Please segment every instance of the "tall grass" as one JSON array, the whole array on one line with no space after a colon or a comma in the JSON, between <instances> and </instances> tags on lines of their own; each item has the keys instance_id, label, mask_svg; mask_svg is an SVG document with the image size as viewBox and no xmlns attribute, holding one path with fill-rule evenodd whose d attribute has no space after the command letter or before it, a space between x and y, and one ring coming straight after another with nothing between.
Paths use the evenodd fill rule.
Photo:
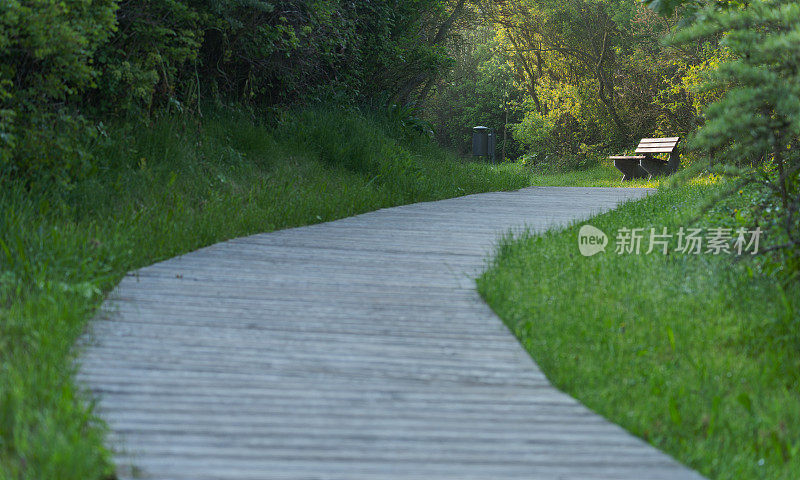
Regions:
<instances>
[{"instance_id":1,"label":"tall grass","mask_svg":"<svg viewBox=\"0 0 800 480\"><path fill-rule=\"evenodd\" d=\"M736 227L736 211L748 202L746 197L731 199L704 213L708 200L720 188L699 181L677 188L666 188L640 202L631 203L587 222L608 234L610 243L605 252L582 258L577 249L578 226L539 235L525 235L503 242L490 269L479 279L479 290L554 384L587 406L714 479L797 479L800 471L800 285L784 285L759 270L759 262L725 255L676 253L674 237L668 254L617 255L613 245L618 228L666 228L673 234L681 227Z\"/></svg>"},{"instance_id":2,"label":"tall grass","mask_svg":"<svg viewBox=\"0 0 800 480\"><path fill-rule=\"evenodd\" d=\"M104 427L94 416L89 398L74 381L76 353L75 344L104 295L127 271L228 238L330 220L403 203L436 199L483 191L516 189L528 185L527 171L516 165L495 166L462 162L419 137L403 132L384 120L366 118L358 114L323 110L286 116L280 124L266 127L243 113L219 113L201 120L184 117L166 118L147 126L112 125L94 148L97 171L72 185L28 186L3 178L0 193L0 478L40 480L101 479L112 475L110 456L103 443Z\"/></svg>"}]
</instances>

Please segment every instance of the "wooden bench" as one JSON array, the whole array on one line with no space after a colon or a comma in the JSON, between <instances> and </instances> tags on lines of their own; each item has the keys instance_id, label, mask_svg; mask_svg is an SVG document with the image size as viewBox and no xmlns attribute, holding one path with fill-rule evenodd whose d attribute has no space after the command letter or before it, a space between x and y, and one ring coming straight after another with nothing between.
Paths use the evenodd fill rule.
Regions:
<instances>
[{"instance_id":1,"label":"wooden bench","mask_svg":"<svg viewBox=\"0 0 800 480\"><path fill-rule=\"evenodd\" d=\"M677 171L680 162L677 147L680 137L665 137L663 138L642 138L635 151L636 155L630 156L611 156L607 158L614 160L614 165L623 175L622 181L638 178L649 178L660 175L668 175ZM669 154L668 161L653 157L653 154Z\"/></svg>"}]
</instances>

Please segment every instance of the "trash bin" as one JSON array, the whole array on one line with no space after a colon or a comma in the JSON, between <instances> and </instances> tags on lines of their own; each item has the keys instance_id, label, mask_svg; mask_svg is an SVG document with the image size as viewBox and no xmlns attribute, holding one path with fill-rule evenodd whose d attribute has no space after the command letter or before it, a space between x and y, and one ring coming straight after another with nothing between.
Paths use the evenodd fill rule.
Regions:
<instances>
[{"instance_id":1,"label":"trash bin","mask_svg":"<svg viewBox=\"0 0 800 480\"><path fill-rule=\"evenodd\" d=\"M496 136L494 130L488 127L482 126L477 126L473 128L472 151L473 156L483 156L488 157L493 161L495 156L494 153L495 152Z\"/></svg>"}]
</instances>

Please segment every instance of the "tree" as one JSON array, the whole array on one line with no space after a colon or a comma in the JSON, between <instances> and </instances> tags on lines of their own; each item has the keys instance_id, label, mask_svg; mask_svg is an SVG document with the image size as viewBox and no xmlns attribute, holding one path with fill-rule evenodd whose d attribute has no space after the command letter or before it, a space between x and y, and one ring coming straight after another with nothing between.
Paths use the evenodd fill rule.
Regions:
<instances>
[{"instance_id":1,"label":"tree","mask_svg":"<svg viewBox=\"0 0 800 480\"><path fill-rule=\"evenodd\" d=\"M778 228L784 240L770 248L784 252L784 265L791 278L796 278L800 271L800 3L787 0L766 0L749 4L746 8L719 9L709 5L703 12L700 21L676 35L673 42L686 43L713 35L720 36L725 60L706 78L705 89L721 89L725 93L704 111L704 123L693 138L692 145L708 154L712 162L754 167L740 171L746 181L763 185L769 192L760 208L760 220Z\"/></svg>"},{"instance_id":2,"label":"tree","mask_svg":"<svg viewBox=\"0 0 800 480\"><path fill-rule=\"evenodd\" d=\"M499 2L493 17L508 39L532 85L529 89L539 112L546 115L547 105L543 105L536 92L536 85L543 74L544 67L549 67L548 75L566 83L595 90L594 95L605 107L605 111L623 138L628 136L628 129L618 110L618 96L615 85L616 54L613 47L620 32L602 3L581 0L559 1L547 1L508 0Z\"/></svg>"},{"instance_id":3,"label":"tree","mask_svg":"<svg viewBox=\"0 0 800 480\"><path fill-rule=\"evenodd\" d=\"M553 157L622 148L631 144L634 139L659 134L684 135L695 126L696 111L693 107L695 100L685 87L685 77L707 57L701 47L679 49L665 46L659 42L660 37L676 27L676 18L661 18L638 2L630 0L611 2L600 0L501 0L482 4L487 16L496 29L505 56L515 74L516 84L525 94L525 117L515 130L516 137L528 145L536 157Z\"/></svg>"},{"instance_id":4,"label":"tree","mask_svg":"<svg viewBox=\"0 0 800 480\"><path fill-rule=\"evenodd\" d=\"M430 49L439 49L444 45L457 21L464 13L467 4L467 0L455 0L452 6L448 6L446 1L439 5L440 14L432 17L436 20L443 15L440 21L435 22L435 33L429 37L425 44ZM429 94L442 68L433 68L426 71L419 72L404 83L397 94L396 101L401 104L406 105L413 103L423 103ZM413 98L416 91L416 99Z\"/></svg>"},{"instance_id":5,"label":"tree","mask_svg":"<svg viewBox=\"0 0 800 480\"><path fill-rule=\"evenodd\" d=\"M238 103L270 112L308 103L385 104L392 99L426 96L439 72L450 63L443 45L461 17L468 0L374 0L366 2L345 0L8 0L0 4L0 174L33 177L40 174L65 180L94 169L85 141L98 131L91 123L110 116L148 119L165 112L197 111L203 100L219 103Z\"/></svg>"}]
</instances>

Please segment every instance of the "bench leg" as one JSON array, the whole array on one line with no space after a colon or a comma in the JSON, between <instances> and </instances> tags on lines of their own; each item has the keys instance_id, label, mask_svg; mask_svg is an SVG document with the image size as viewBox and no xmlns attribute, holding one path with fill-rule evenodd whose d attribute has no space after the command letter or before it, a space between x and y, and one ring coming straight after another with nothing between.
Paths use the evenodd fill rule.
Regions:
<instances>
[{"instance_id":1,"label":"bench leg","mask_svg":"<svg viewBox=\"0 0 800 480\"><path fill-rule=\"evenodd\" d=\"M640 166L649 173L650 177L658 176L662 175L666 175L670 173L669 168L667 163L661 160L648 157L649 158L641 159Z\"/></svg>"},{"instance_id":2,"label":"bench leg","mask_svg":"<svg viewBox=\"0 0 800 480\"><path fill-rule=\"evenodd\" d=\"M670 153L668 164L669 174L675 173L678 169L680 165L680 153L676 150Z\"/></svg>"},{"instance_id":3,"label":"bench leg","mask_svg":"<svg viewBox=\"0 0 800 480\"><path fill-rule=\"evenodd\" d=\"M641 168L638 160L614 160L614 165L623 175L622 180L625 181L637 178L648 178L648 172Z\"/></svg>"}]
</instances>

